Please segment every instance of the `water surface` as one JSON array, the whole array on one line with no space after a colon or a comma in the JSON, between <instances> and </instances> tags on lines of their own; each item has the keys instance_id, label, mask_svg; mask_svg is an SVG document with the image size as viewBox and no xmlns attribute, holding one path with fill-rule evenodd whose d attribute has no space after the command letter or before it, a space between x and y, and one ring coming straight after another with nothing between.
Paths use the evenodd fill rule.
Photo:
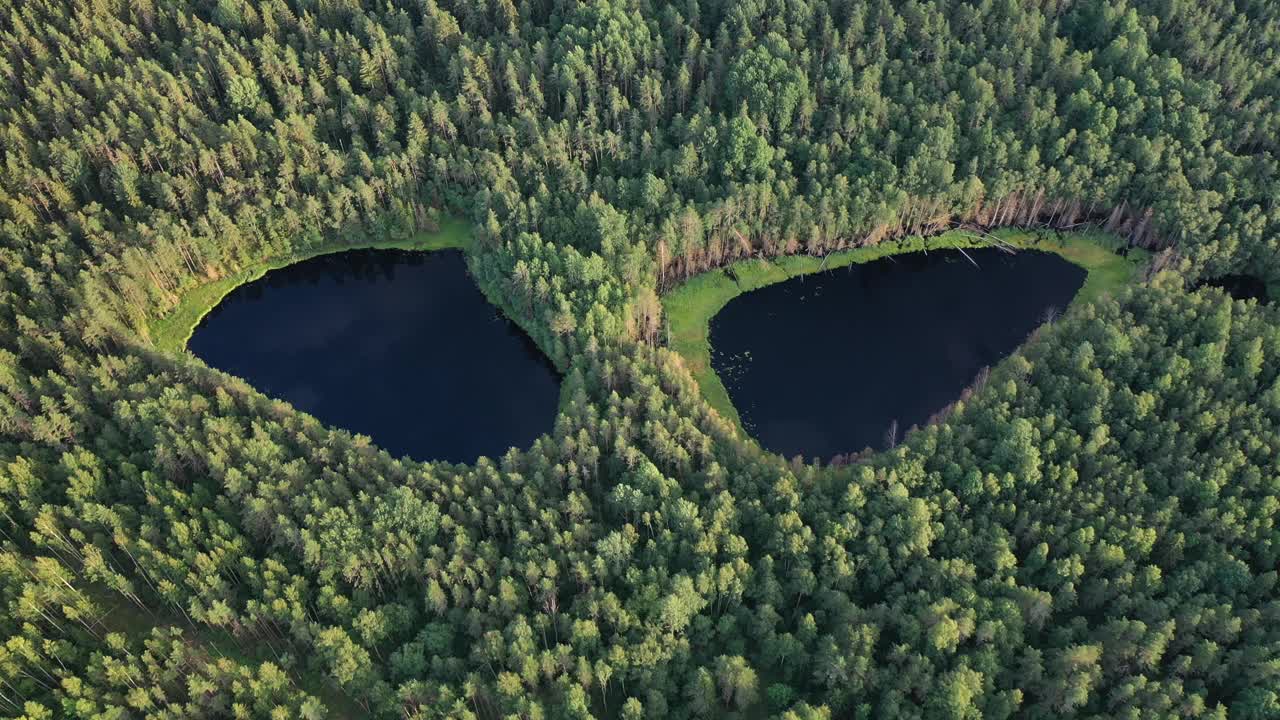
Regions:
<instances>
[{"instance_id":1,"label":"water surface","mask_svg":"<svg viewBox=\"0 0 1280 720\"><path fill-rule=\"evenodd\" d=\"M468 276L464 259L458 250L428 253L382 250L356 250L315 258L272 272L233 291L200 323L187 347L208 364L245 379L262 392L287 401L327 423L371 436L375 443L393 453L423 460L475 461L481 454L496 458L512 446L524 447L552 427L558 402L559 378L550 363L523 332L489 303Z\"/></svg>"},{"instance_id":2,"label":"water surface","mask_svg":"<svg viewBox=\"0 0 1280 720\"><path fill-rule=\"evenodd\" d=\"M955 399L984 367L992 366L1022 343L1033 329L1067 305L1084 282L1086 271L1053 254L1025 250L1013 255L996 249L966 250L971 261L958 251L912 253L793 279L738 296L711 319L712 365L725 385L747 431L769 449L787 456L827 459L838 454L883 447L887 432L896 419L899 439L912 424L920 424Z\"/></svg>"},{"instance_id":3,"label":"water surface","mask_svg":"<svg viewBox=\"0 0 1280 720\"><path fill-rule=\"evenodd\" d=\"M1220 288L1233 298L1239 300L1253 299L1263 303L1268 303L1270 299L1266 283L1260 278L1255 276L1239 274L1232 274L1209 279L1200 283L1195 287L1211 286Z\"/></svg>"}]
</instances>

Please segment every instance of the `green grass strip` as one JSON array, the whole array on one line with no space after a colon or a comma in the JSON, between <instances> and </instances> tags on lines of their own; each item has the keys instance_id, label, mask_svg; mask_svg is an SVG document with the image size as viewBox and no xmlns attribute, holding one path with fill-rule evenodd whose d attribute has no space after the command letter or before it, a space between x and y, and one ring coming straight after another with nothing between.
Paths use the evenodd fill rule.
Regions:
<instances>
[{"instance_id":1,"label":"green grass strip","mask_svg":"<svg viewBox=\"0 0 1280 720\"><path fill-rule=\"evenodd\" d=\"M462 219L450 218L443 221L436 232L419 232L408 238L396 240L360 240L353 242L336 241L285 256L273 258L254 264L219 279L199 285L182 294L178 304L165 316L152 323L148 331L156 348L162 351L175 353L183 351L200 321L232 291L242 285L260 278L269 271L322 255L358 249L395 249L428 251L453 248L467 250L471 241L471 225Z\"/></svg>"}]
</instances>

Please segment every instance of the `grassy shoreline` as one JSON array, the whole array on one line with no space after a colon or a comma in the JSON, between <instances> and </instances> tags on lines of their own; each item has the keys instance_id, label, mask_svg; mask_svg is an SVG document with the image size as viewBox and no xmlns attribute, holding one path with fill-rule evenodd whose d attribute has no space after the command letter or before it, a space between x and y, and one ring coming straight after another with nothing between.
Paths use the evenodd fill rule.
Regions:
<instances>
[{"instance_id":1,"label":"grassy shoreline","mask_svg":"<svg viewBox=\"0 0 1280 720\"><path fill-rule=\"evenodd\" d=\"M799 276L872 261L909 252L990 247L991 243L968 231L954 230L927 238L911 236L898 243L851 249L820 257L805 255L784 256L768 260L756 259L741 260L731 265L736 282L720 269L705 272L691 278L664 295L662 301L669 328L671 349L680 355L695 378L707 402L722 416L741 429L741 420L729 397L727 390L712 367L710 357L709 322L725 305L740 294ZM1051 252L1085 269L1088 273L1084 283L1071 302L1072 306L1087 303L1123 288L1132 281L1146 256L1145 251L1134 249L1127 258L1113 252L1121 240L1099 230L1058 235L1050 232L1003 229L992 233L1004 243L1015 248Z\"/></svg>"},{"instance_id":2,"label":"grassy shoreline","mask_svg":"<svg viewBox=\"0 0 1280 720\"><path fill-rule=\"evenodd\" d=\"M179 302L166 316L151 323L149 331L154 347L163 352L182 352L200 321L232 291L242 285L260 278L268 272L318 256L357 249L395 249L428 251L454 248L466 250L471 242L471 224L458 218L447 218L441 222L439 229L433 232L421 231L408 238L397 240L372 240L352 242L331 242L312 249L255 263L237 272L198 286L184 293Z\"/></svg>"}]
</instances>

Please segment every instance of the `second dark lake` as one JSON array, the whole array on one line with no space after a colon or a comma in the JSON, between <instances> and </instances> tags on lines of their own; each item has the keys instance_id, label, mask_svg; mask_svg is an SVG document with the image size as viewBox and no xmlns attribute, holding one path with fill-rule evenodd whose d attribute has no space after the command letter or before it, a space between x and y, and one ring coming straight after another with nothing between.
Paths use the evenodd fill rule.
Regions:
<instances>
[{"instance_id":1,"label":"second dark lake","mask_svg":"<svg viewBox=\"0 0 1280 720\"><path fill-rule=\"evenodd\" d=\"M233 291L200 323L187 347L209 365L247 380L262 392L287 401L324 422L370 436L377 445L398 456L469 463L484 455L497 458L513 446L523 448L552 427L557 410L560 379L553 367L530 339L486 300L468 274L463 256L457 250L427 253L385 250L355 250L314 258L269 273Z\"/></svg>"},{"instance_id":2,"label":"second dark lake","mask_svg":"<svg viewBox=\"0 0 1280 720\"><path fill-rule=\"evenodd\" d=\"M1208 279L1201 282L1195 287L1211 286L1220 288L1233 298L1239 300L1255 299L1262 303L1270 302L1267 284L1259 277L1248 275L1233 274Z\"/></svg>"},{"instance_id":3,"label":"second dark lake","mask_svg":"<svg viewBox=\"0 0 1280 720\"><path fill-rule=\"evenodd\" d=\"M1086 271L1056 255L1028 250L1012 255L996 249L966 250L978 267L956 251L916 252L800 277L737 296L710 321L711 363L727 389L745 428L766 448L784 455L823 459L869 447L882 448L891 423L897 422L898 438L956 399L984 367L992 366L1015 349L1050 315L1065 309L1085 280Z\"/></svg>"}]
</instances>

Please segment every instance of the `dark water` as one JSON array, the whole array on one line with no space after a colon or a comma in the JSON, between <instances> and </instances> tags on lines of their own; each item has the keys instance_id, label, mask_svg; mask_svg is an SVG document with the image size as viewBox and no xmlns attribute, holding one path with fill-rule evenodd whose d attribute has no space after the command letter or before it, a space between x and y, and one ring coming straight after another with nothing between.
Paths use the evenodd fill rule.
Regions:
<instances>
[{"instance_id":1,"label":"dark water","mask_svg":"<svg viewBox=\"0 0 1280 720\"><path fill-rule=\"evenodd\" d=\"M1051 312L1064 310L1084 281L1087 272L1053 254L1025 251L1012 256L997 249L967 250L980 269L954 251L909 254L794 279L738 296L711 320L712 365L724 383L747 430L767 448L789 457L796 455L826 459L838 454L883 447L887 430L896 419L899 437L956 399L981 370L1012 352Z\"/></svg>"},{"instance_id":2,"label":"dark water","mask_svg":"<svg viewBox=\"0 0 1280 720\"><path fill-rule=\"evenodd\" d=\"M264 393L285 400L325 422L367 435L393 454L425 460L474 461L481 455L500 456L511 446L524 447L552 427L557 408L559 384L557 373L528 337L485 299L466 272L465 260L457 250L428 253L360 250L314 258L276 271L233 291L197 328L188 348L208 364L245 379Z\"/></svg>"},{"instance_id":3,"label":"dark water","mask_svg":"<svg viewBox=\"0 0 1280 720\"><path fill-rule=\"evenodd\" d=\"M1211 286L1220 288L1233 298L1239 300L1255 299L1262 303L1270 302L1266 283L1258 277L1247 275L1226 275L1204 281L1196 287Z\"/></svg>"}]
</instances>

